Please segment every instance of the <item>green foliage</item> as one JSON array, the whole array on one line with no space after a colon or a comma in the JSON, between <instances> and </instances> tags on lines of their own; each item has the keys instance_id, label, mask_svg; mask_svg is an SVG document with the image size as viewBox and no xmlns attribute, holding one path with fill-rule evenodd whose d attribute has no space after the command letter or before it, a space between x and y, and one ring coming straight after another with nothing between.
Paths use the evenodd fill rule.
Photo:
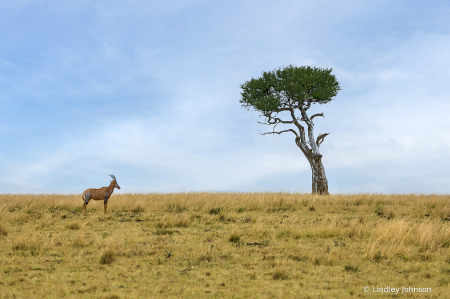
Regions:
<instances>
[{"instance_id":1,"label":"green foliage","mask_svg":"<svg viewBox=\"0 0 450 299\"><path fill-rule=\"evenodd\" d=\"M297 67L291 65L282 69L280 68L270 72L263 72L261 77L257 79L252 79L241 85L242 93L241 91L242 98L240 102L244 108L252 108L258 111L267 113L278 112L289 106L301 106L308 103L317 103L322 104L331 101L337 94L340 89L339 83L331 73L332 69L323 69L309 66Z\"/></svg>"}]
</instances>

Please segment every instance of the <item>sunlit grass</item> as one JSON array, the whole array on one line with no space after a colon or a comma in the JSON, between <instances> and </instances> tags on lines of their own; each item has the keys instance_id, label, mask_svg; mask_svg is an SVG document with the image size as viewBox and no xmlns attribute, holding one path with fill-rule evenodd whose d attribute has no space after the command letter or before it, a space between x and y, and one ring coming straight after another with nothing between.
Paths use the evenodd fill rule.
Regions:
<instances>
[{"instance_id":1,"label":"sunlit grass","mask_svg":"<svg viewBox=\"0 0 450 299\"><path fill-rule=\"evenodd\" d=\"M431 287L432 294L408 294L422 298L445 298L450 292L450 196L426 195L394 195L370 194L313 196L305 194L273 193L176 193L172 194L114 194L108 202L108 213L103 215L103 202L91 202L83 214L81 195L0 195L0 298L151 298L160 297L221 298L225 297L272 298L336 298L363 297L390 298L392 294L364 292L364 286Z\"/></svg>"}]
</instances>

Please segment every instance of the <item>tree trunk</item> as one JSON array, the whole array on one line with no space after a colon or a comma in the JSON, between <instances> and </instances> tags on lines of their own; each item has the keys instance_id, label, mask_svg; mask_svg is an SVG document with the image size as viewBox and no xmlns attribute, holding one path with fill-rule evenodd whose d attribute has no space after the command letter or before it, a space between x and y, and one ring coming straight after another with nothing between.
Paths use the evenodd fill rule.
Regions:
<instances>
[{"instance_id":1,"label":"tree trunk","mask_svg":"<svg viewBox=\"0 0 450 299\"><path fill-rule=\"evenodd\" d=\"M318 154L320 155L315 155L315 157L311 159L307 159L309 160L312 172L312 194L326 195L330 194L328 192L328 184L324 168L321 160L322 156L322 155Z\"/></svg>"}]
</instances>

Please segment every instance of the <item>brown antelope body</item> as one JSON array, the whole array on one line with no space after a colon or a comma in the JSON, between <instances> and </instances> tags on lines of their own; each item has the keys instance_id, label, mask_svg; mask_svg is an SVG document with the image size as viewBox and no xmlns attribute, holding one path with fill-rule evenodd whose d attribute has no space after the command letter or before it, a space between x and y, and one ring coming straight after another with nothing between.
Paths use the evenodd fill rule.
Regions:
<instances>
[{"instance_id":1,"label":"brown antelope body","mask_svg":"<svg viewBox=\"0 0 450 299\"><path fill-rule=\"evenodd\" d=\"M106 214L107 206L107 202L114 190L114 188L120 189L120 187L117 183L116 179L114 175L110 175L113 179L108 187L103 187L99 189L93 189L93 188L85 190L83 193L82 198L84 200L83 209L86 214L86 207L89 202L91 199L96 200L104 200L104 214Z\"/></svg>"}]
</instances>

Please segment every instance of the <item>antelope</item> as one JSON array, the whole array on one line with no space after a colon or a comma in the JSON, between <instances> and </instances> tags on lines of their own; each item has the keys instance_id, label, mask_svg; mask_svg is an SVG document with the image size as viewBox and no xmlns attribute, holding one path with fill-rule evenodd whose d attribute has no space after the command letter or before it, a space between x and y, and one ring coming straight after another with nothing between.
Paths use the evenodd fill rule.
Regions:
<instances>
[{"instance_id":1,"label":"antelope","mask_svg":"<svg viewBox=\"0 0 450 299\"><path fill-rule=\"evenodd\" d=\"M83 193L82 198L84 200L83 209L86 214L86 207L89 202L91 199L96 200L104 200L104 214L106 214L107 206L107 202L114 190L114 188L121 189L119 185L117 183L116 179L114 175L110 175L113 179L108 187L103 187L99 189L93 189L93 188L85 190Z\"/></svg>"}]
</instances>

